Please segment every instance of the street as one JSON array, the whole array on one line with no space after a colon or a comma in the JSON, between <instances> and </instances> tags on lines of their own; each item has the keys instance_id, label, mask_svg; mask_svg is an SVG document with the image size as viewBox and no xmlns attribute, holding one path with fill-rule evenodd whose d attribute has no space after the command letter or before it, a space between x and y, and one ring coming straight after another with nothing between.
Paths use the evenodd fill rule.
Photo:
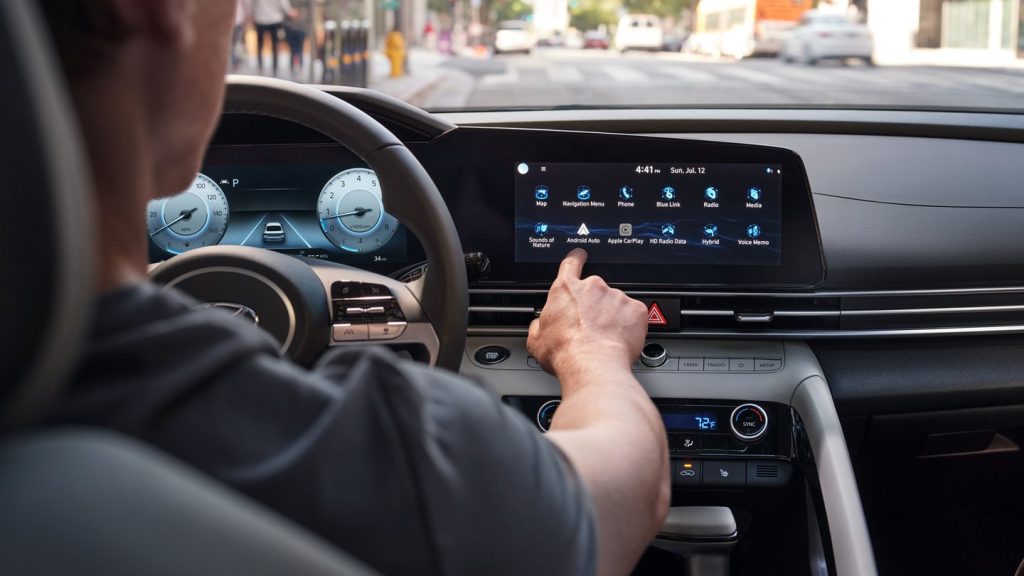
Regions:
<instances>
[{"instance_id":1,"label":"street","mask_svg":"<svg viewBox=\"0 0 1024 576\"><path fill-rule=\"evenodd\" d=\"M437 81L413 99L413 103L429 109L463 108L513 108L565 106L670 106L793 105L919 108L939 107L1002 108L1019 109L1024 101L1024 69L1013 69L924 66L875 66L826 62L815 66L787 64L773 58L758 58L739 61L698 57L675 53L653 53L573 50L554 48L536 48L531 55L504 55L486 58L455 57L436 64Z\"/></svg>"}]
</instances>

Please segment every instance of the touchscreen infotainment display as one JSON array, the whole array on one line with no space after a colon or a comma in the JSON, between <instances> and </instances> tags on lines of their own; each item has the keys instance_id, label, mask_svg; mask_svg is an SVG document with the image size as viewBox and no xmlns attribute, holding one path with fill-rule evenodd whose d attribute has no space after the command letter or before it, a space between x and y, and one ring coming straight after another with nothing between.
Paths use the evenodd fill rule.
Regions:
<instances>
[{"instance_id":1,"label":"touchscreen infotainment display","mask_svg":"<svg viewBox=\"0 0 1024 576\"><path fill-rule=\"evenodd\" d=\"M588 250L590 263L728 266L780 266L782 257L782 165L773 164L661 163L559 163L527 162L515 164L515 261L523 263L559 262L574 246Z\"/></svg>"}]
</instances>

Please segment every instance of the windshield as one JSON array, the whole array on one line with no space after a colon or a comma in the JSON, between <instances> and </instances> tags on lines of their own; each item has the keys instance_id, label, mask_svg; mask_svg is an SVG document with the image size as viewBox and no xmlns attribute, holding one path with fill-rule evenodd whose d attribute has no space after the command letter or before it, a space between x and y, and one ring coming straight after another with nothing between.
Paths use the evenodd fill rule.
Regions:
<instances>
[{"instance_id":1,"label":"windshield","mask_svg":"<svg viewBox=\"0 0 1024 576\"><path fill-rule=\"evenodd\" d=\"M235 73L273 76L309 83L372 88L429 110L666 107L839 107L909 109L1024 110L1024 0L363 0L239 0L230 66Z\"/></svg>"}]
</instances>

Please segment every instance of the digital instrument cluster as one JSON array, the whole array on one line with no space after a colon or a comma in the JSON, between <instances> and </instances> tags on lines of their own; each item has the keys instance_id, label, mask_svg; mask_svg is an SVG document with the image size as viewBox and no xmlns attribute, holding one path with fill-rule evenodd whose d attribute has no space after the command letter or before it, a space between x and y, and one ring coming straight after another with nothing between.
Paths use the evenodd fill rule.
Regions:
<instances>
[{"instance_id":1,"label":"digital instrument cluster","mask_svg":"<svg viewBox=\"0 0 1024 576\"><path fill-rule=\"evenodd\" d=\"M221 244L255 247L352 264L402 265L407 261L406 232L396 219L384 210L383 195L377 176L372 170L360 167L339 170L336 165L324 164L207 164L186 191L171 197L152 200L147 207L147 229L151 244L151 262L200 247Z\"/></svg>"}]
</instances>

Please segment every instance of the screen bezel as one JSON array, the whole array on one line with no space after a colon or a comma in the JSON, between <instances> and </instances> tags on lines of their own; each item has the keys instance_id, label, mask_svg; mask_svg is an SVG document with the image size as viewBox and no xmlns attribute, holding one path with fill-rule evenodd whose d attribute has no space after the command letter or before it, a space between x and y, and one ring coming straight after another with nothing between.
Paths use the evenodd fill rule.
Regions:
<instances>
[{"instance_id":1,"label":"screen bezel","mask_svg":"<svg viewBox=\"0 0 1024 576\"><path fill-rule=\"evenodd\" d=\"M664 290L727 287L731 289L814 289L824 282L825 270L813 200L802 159L794 152L781 148L686 139L543 130L461 127L431 142L410 146L427 168L445 197L463 241L465 250L486 253L492 263L489 277L473 282L473 287L547 288L557 271L558 263L518 263L514 262L515 167L519 162L548 163L565 162L771 164L782 165L782 253L780 266L716 266L712 265L662 266L619 264L591 264L585 270L619 287ZM458 158L460 169L452 166L452 158Z\"/></svg>"}]
</instances>

